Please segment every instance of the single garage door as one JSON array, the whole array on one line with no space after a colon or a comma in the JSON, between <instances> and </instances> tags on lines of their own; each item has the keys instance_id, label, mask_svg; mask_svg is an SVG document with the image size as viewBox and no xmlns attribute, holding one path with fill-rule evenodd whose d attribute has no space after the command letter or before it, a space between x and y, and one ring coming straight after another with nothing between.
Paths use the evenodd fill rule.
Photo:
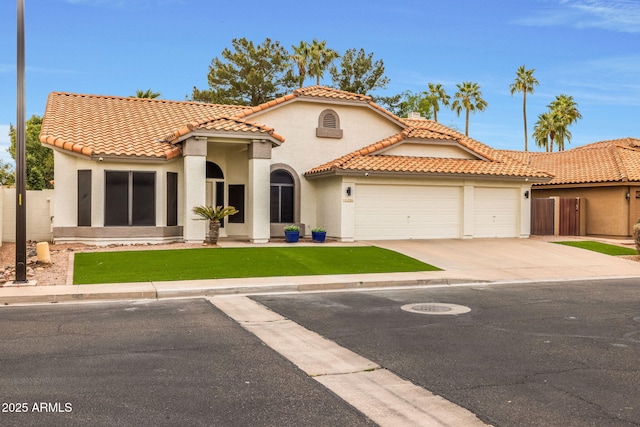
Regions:
<instances>
[{"instance_id":1,"label":"single garage door","mask_svg":"<svg viewBox=\"0 0 640 427\"><path fill-rule=\"evenodd\" d=\"M457 238L461 236L461 229L462 189L458 187L383 185L358 185L355 190L354 198L355 202L355 238L361 240L419 239L436 238Z\"/></svg>"},{"instance_id":2,"label":"single garage door","mask_svg":"<svg viewBox=\"0 0 640 427\"><path fill-rule=\"evenodd\" d=\"M476 187L474 193L474 237L519 237L518 226L519 211L518 207L519 189L509 188L498 188Z\"/></svg>"}]
</instances>

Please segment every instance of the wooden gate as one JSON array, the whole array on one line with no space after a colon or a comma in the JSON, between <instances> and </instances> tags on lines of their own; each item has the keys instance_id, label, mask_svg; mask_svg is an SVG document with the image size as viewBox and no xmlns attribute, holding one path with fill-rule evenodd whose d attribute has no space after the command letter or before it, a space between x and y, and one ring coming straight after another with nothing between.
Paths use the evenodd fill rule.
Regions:
<instances>
[{"instance_id":1,"label":"wooden gate","mask_svg":"<svg viewBox=\"0 0 640 427\"><path fill-rule=\"evenodd\" d=\"M580 235L580 198L553 198L534 198L531 202L531 235L550 235L573 236ZM558 204L556 207L556 200Z\"/></svg>"},{"instance_id":2,"label":"wooden gate","mask_svg":"<svg viewBox=\"0 0 640 427\"><path fill-rule=\"evenodd\" d=\"M575 236L579 235L580 229L580 198L560 198L560 213L559 234L562 236Z\"/></svg>"},{"instance_id":3,"label":"wooden gate","mask_svg":"<svg viewBox=\"0 0 640 427\"><path fill-rule=\"evenodd\" d=\"M531 201L531 235L554 235L554 223L555 199L551 198L533 198Z\"/></svg>"}]
</instances>

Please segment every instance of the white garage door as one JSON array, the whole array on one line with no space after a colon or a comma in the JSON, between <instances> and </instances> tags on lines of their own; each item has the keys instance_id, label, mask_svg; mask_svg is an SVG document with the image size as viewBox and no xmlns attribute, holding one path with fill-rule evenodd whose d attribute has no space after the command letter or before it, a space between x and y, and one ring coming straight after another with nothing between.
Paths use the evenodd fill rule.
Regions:
<instances>
[{"instance_id":1,"label":"white garage door","mask_svg":"<svg viewBox=\"0 0 640 427\"><path fill-rule=\"evenodd\" d=\"M355 238L361 240L417 239L434 238L457 238L461 236L461 213L462 205L461 196L463 190L459 187L413 186L385 185L358 185L355 190L354 198L355 202Z\"/></svg>"},{"instance_id":2,"label":"white garage door","mask_svg":"<svg viewBox=\"0 0 640 427\"><path fill-rule=\"evenodd\" d=\"M519 215L518 204L519 190L511 188L496 188L476 187L474 193L474 237L515 237L519 236L518 227L518 221Z\"/></svg>"}]
</instances>

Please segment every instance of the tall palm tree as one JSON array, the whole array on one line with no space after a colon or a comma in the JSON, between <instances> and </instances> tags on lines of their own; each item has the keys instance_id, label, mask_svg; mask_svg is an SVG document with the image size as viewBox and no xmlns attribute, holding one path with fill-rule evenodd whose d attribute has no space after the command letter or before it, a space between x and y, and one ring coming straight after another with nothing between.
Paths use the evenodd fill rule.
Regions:
<instances>
[{"instance_id":1,"label":"tall palm tree","mask_svg":"<svg viewBox=\"0 0 640 427\"><path fill-rule=\"evenodd\" d=\"M557 117L560 125L557 132L556 139L559 151L563 151L565 141L570 142L571 138L571 134L567 127L583 117L577 109L577 103L574 101L572 96L563 94L556 96L555 100L548 105L548 107Z\"/></svg>"},{"instance_id":2,"label":"tall palm tree","mask_svg":"<svg viewBox=\"0 0 640 427\"><path fill-rule=\"evenodd\" d=\"M292 46L294 52L291 58L298 70L298 77L299 87L302 88L304 84L304 80L306 79L307 70L310 60L310 47L308 43L304 41L300 41L299 46Z\"/></svg>"},{"instance_id":3,"label":"tall palm tree","mask_svg":"<svg viewBox=\"0 0 640 427\"><path fill-rule=\"evenodd\" d=\"M459 116L464 108L466 115L465 135L468 136L469 132L469 112L484 111L488 104L482 97L479 85L474 82L464 82L461 84L457 84L458 92L455 93L453 102L451 105L452 110Z\"/></svg>"},{"instance_id":4,"label":"tall palm tree","mask_svg":"<svg viewBox=\"0 0 640 427\"><path fill-rule=\"evenodd\" d=\"M533 93L535 85L536 86L540 84L533 75L534 69L526 70L524 64L517 69L515 82L510 85L510 90L512 97L517 92L523 92L523 109L524 131L524 150L528 152L528 137L527 126L526 101L527 93Z\"/></svg>"},{"instance_id":5,"label":"tall palm tree","mask_svg":"<svg viewBox=\"0 0 640 427\"><path fill-rule=\"evenodd\" d=\"M424 92L427 97L427 100L433 111L434 117L434 121L438 122L437 117L437 113L440 108L440 103L444 106L449 106L450 96L446 92L442 85L438 84L428 83L428 92Z\"/></svg>"},{"instance_id":6,"label":"tall palm tree","mask_svg":"<svg viewBox=\"0 0 640 427\"><path fill-rule=\"evenodd\" d=\"M138 98L148 98L152 99L157 98L162 95L160 94L162 93L154 92L150 89L145 90L147 91L137 90L136 89L136 93L135 97Z\"/></svg>"},{"instance_id":7,"label":"tall palm tree","mask_svg":"<svg viewBox=\"0 0 640 427\"><path fill-rule=\"evenodd\" d=\"M552 152L553 150L554 141L561 125L557 115L554 114L552 110L538 115L538 120L535 125L533 135L534 138L538 147L544 148L546 152Z\"/></svg>"},{"instance_id":8,"label":"tall palm tree","mask_svg":"<svg viewBox=\"0 0 640 427\"><path fill-rule=\"evenodd\" d=\"M310 53L310 59L308 74L312 77L316 77L316 84L320 86L320 81L323 77L325 72L330 66L332 61L340 56L337 52L332 49L326 47L326 41L319 41L315 38L309 47Z\"/></svg>"}]
</instances>

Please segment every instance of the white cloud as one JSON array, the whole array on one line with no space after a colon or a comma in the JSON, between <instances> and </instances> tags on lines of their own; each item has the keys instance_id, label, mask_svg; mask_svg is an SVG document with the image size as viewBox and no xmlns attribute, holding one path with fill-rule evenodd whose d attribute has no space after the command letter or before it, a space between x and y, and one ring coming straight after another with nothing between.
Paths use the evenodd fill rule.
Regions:
<instances>
[{"instance_id":1,"label":"white cloud","mask_svg":"<svg viewBox=\"0 0 640 427\"><path fill-rule=\"evenodd\" d=\"M564 65L553 71L556 86L564 87L566 92L575 97L595 103L623 106L640 106L640 84L636 78L640 73L640 55L626 55L622 56L608 57Z\"/></svg>"},{"instance_id":2,"label":"white cloud","mask_svg":"<svg viewBox=\"0 0 640 427\"><path fill-rule=\"evenodd\" d=\"M533 12L531 16L513 21L514 24L530 26L571 26L575 28L598 28L617 32L634 33L640 32L640 3L636 0L554 0L551 6L537 12Z\"/></svg>"}]
</instances>

